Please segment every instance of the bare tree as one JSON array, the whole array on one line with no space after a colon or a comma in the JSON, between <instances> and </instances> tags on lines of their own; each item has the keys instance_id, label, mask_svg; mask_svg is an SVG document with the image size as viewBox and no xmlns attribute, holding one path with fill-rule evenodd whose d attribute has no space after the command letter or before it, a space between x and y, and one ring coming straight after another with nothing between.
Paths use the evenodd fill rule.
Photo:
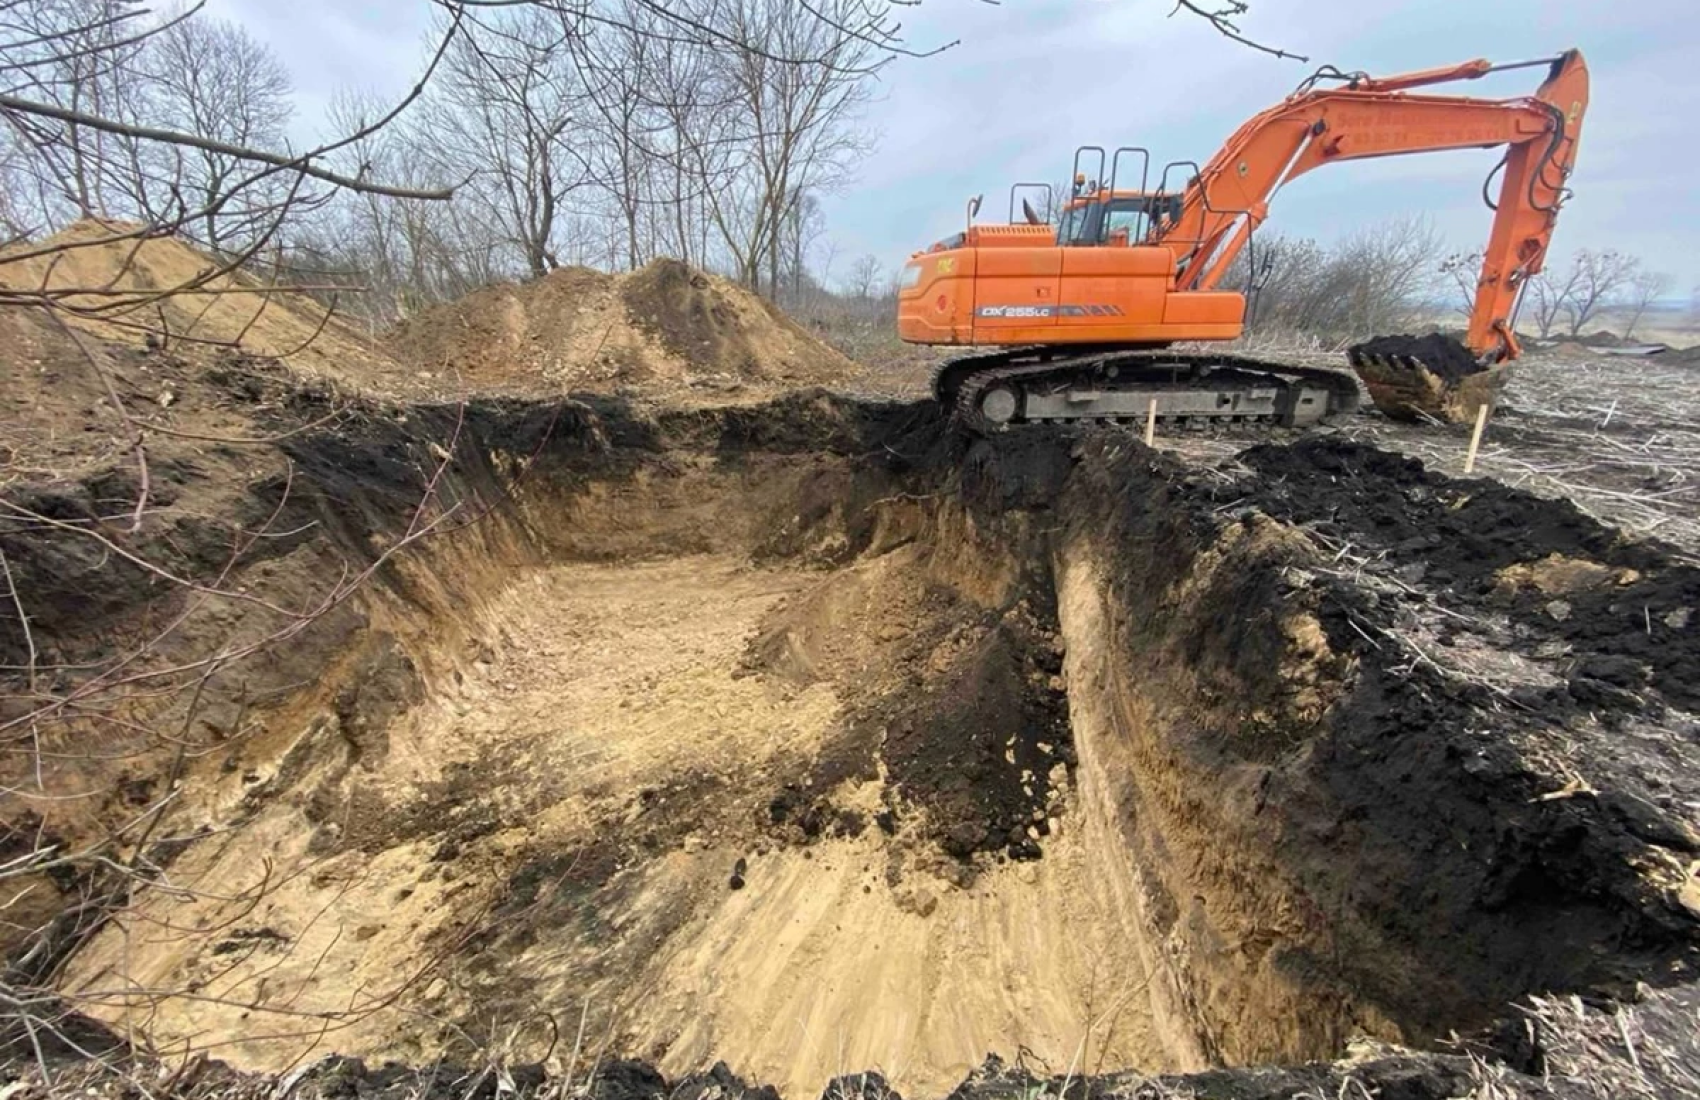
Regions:
<instances>
[{"instance_id":1,"label":"bare tree","mask_svg":"<svg viewBox=\"0 0 1700 1100\"><path fill-rule=\"evenodd\" d=\"M248 228L244 250L180 286L134 289L71 287L6 288L0 295L0 304L23 304L109 317L136 312L172 295L201 290L251 260L297 212L312 209L337 189L423 199L447 199L448 190L393 188L362 174L344 176L325 164L336 151L389 125L421 91L459 27L452 22L422 79L408 96L360 131L299 154L201 132L220 105L249 121L224 119L217 125L255 131L278 118L265 86L252 98L247 87L227 87L221 98L195 91L196 111L182 114L183 127L160 123L161 82L150 80L139 60L149 51L160 49L196 15L198 6L160 22L148 22L149 12L128 0L0 0L0 14L17 18L0 24L0 69L12 74L10 89L0 94L0 120L12 136L9 179L33 182L42 228L69 216L123 217L140 224L111 228L104 237L10 252L0 264L28 262L57 251L179 232L235 210L242 211ZM224 172L222 185L192 195L182 187L184 162L204 156ZM258 48L248 48L246 57L260 68L237 69L239 82L253 82L265 67ZM158 203L148 196L162 192L168 197Z\"/></svg>"},{"instance_id":2,"label":"bare tree","mask_svg":"<svg viewBox=\"0 0 1700 1100\"><path fill-rule=\"evenodd\" d=\"M0 129L0 249L32 237L38 230L39 211L29 210L26 160L10 139L10 134Z\"/></svg>"},{"instance_id":3,"label":"bare tree","mask_svg":"<svg viewBox=\"0 0 1700 1100\"><path fill-rule=\"evenodd\" d=\"M490 224L497 226L527 274L538 278L559 265L561 219L566 199L590 177L584 151L575 144L579 108L589 106L567 43L576 30L538 10L522 7L485 13L457 40L412 132L415 151L426 158L442 179L463 178L462 200L481 209Z\"/></svg>"},{"instance_id":4,"label":"bare tree","mask_svg":"<svg viewBox=\"0 0 1700 1100\"><path fill-rule=\"evenodd\" d=\"M1550 338L1562 321L1570 336L1575 336L1604 310L1620 303L1631 310L1626 337L1652 303L1669 288L1670 276L1643 271L1638 259L1612 250L1597 252L1582 249L1562 269L1549 266L1526 281L1522 306L1542 339ZM1455 254L1444 261L1440 268L1457 292L1453 303L1467 314L1474 302L1475 276L1480 260L1480 254Z\"/></svg>"},{"instance_id":5,"label":"bare tree","mask_svg":"<svg viewBox=\"0 0 1700 1100\"><path fill-rule=\"evenodd\" d=\"M1639 269L1639 261L1635 258L1610 249L1602 251L1582 250L1577 253L1561 283L1567 289L1563 296L1563 309L1571 336L1580 335L1582 328L1604 308L1609 307L1629 286Z\"/></svg>"},{"instance_id":6,"label":"bare tree","mask_svg":"<svg viewBox=\"0 0 1700 1100\"><path fill-rule=\"evenodd\" d=\"M430 304L458 297L513 273L505 261L502 228L486 220L483 205L462 201L446 203L354 192L341 194L320 216L294 228L287 243L288 265L320 273L340 272L366 290L351 301L352 307L380 324L394 321ZM365 137L337 153L338 167L424 188L439 177L415 144L416 136L404 127L393 127ZM355 132L383 110L381 101L369 93L346 91L334 98L330 110L331 127L338 132Z\"/></svg>"},{"instance_id":7,"label":"bare tree","mask_svg":"<svg viewBox=\"0 0 1700 1100\"><path fill-rule=\"evenodd\" d=\"M0 71L7 72L5 121L17 149L28 154L21 160L19 175L30 182L28 200L36 207L38 220L48 225L68 218L104 216L121 207L134 149L123 135L84 120L98 118L134 123L140 120L145 83L136 67L147 40L133 32L149 14L137 0L6 0L0 4ZM33 101L65 114L56 124L14 106Z\"/></svg>"},{"instance_id":8,"label":"bare tree","mask_svg":"<svg viewBox=\"0 0 1700 1100\"><path fill-rule=\"evenodd\" d=\"M1565 308L1570 287L1557 283L1550 271L1544 270L1528 279L1524 290L1523 305L1531 309L1538 335L1543 339L1550 338Z\"/></svg>"},{"instance_id":9,"label":"bare tree","mask_svg":"<svg viewBox=\"0 0 1700 1100\"><path fill-rule=\"evenodd\" d=\"M1359 336L1388 332L1409 323L1416 308L1432 289L1432 256L1439 251L1440 239L1431 221L1421 216L1394 220L1353 235L1339 249L1339 263L1355 275L1343 294L1342 330Z\"/></svg>"},{"instance_id":10,"label":"bare tree","mask_svg":"<svg viewBox=\"0 0 1700 1100\"><path fill-rule=\"evenodd\" d=\"M814 243L825 234L825 218L818 197L810 192L802 192L791 205L782 233L786 246L786 274L784 285L789 287L788 304L793 306L802 302L805 295L816 286L809 273L809 260Z\"/></svg>"},{"instance_id":11,"label":"bare tree","mask_svg":"<svg viewBox=\"0 0 1700 1100\"><path fill-rule=\"evenodd\" d=\"M1250 291L1249 323L1261 330L1282 330L1303 333L1336 342L1392 332L1413 323L1433 289L1435 276L1432 257L1438 249L1437 233L1425 218L1405 218L1366 228L1328 249L1311 240L1285 238L1275 234L1260 234L1236 259L1223 284L1244 287Z\"/></svg>"},{"instance_id":12,"label":"bare tree","mask_svg":"<svg viewBox=\"0 0 1700 1100\"><path fill-rule=\"evenodd\" d=\"M1472 252L1451 254L1440 264L1440 272L1444 280L1453 292L1448 299L1454 310L1468 318L1474 311L1483 252L1479 249Z\"/></svg>"},{"instance_id":13,"label":"bare tree","mask_svg":"<svg viewBox=\"0 0 1700 1100\"><path fill-rule=\"evenodd\" d=\"M653 253L655 234L648 217L662 203L652 187L655 170L661 166L649 145L651 133L661 128L649 82L659 55L670 48L655 32L658 18L633 0L627 0L621 10L624 18L618 25L594 27L591 34L565 36L582 83L587 118L597 133L586 156L589 181L612 204L619 237L618 258L623 267L635 270Z\"/></svg>"},{"instance_id":14,"label":"bare tree","mask_svg":"<svg viewBox=\"0 0 1700 1100\"><path fill-rule=\"evenodd\" d=\"M742 282L771 292L780 285L784 226L806 193L834 188L845 179L865 141L851 126L868 93L865 75L880 62L870 43L848 29L859 17L860 0L829 0L820 7L826 18L812 16L813 8L751 0L730 0L725 9L729 35L737 42L721 79L741 123L728 137L733 156L731 187L709 191L709 212ZM775 63L774 56L820 56L826 63L807 69Z\"/></svg>"},{"instance_id":15,"label":"bare tree","mask_svg":"<svg viewBox=\"0 0 1700 1100\"><path fill-rule=\"evenodd\" d=\"M871 300L876 297L883 277L883 265L874 254L866 254L855 261L851 266L845 286L845 293L862 300Z\"/></svg>"},{"instance_id":16,"label":"bare tree","mask_svg":"<svg viewBox=\"0 0 1700 1100\"><path fill-rule=\"evenodd\" d=\"M1669 289L1673 281L1672 277L1665 273L1639 269L1631 278L1624 303L1629 312L1623 335L1627 339L1631 336L1649 307L1658 301Z\"/></svg>"},{"instance_id":17,"label":"bare tree","mask_svg":"<svg viewBox=\"0 0 1700 1100\"><path fill-rule=\"evenodd\" d=\"M659 121L649 143L658 166L658 182L663 182L674 201L661 209L663 214L654 224L659 247L688 262L707 264L712 231L708 205L713 191L726 185L731 169L730 142L722 139L731 129L733 116L712 74L722 65L715 51L695 45L671 43L651 57L650 86Z\"/></svg>"},{"instance_id":18,"label":"bare tree","mask_svg":"<svg viewBox=\"0 0 1700 1100\"><path fill-rule=\"evenodd\" d=\"M1328 253L1315 240L1287 238L1276 234L1260 234L1237 259L1236 269L1229 274L1230 285L1243 286L1248 292L1248 324L1261 328L1270 327L1305 332L1317 331L1326 324L1325 313L1330 306L1326 289L1332 281L1328 273L1332 261Z\"/></svg>"},{"instance_id":19,"label":"bare tree","mask_svg":"<svg viewBox=\"0 0 1700 1100\"><path fill-rule=\"evenodd\" d=\"M271 51L233 23L195 19L173 24L152 40L141 62L155 88L152 105L160 124L239 146L281 146L293 111L290 76ZM268 187L250 189L231 200L224 200L225 191L244 171L245 161L231 152L214 148L194 148L180 153L179 185L195 197L190 201L204 213L200 221L203 242L214 249L223 248L229 231L240 233L283 195L284 181L273 179Z\"/></svg>"}]
</instances>

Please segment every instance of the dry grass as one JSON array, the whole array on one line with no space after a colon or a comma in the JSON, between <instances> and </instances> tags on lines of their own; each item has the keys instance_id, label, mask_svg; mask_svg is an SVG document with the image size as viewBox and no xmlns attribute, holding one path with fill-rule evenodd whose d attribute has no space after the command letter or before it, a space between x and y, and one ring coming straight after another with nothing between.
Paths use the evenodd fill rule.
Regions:
<instances>
[{"instance_id":1,"label":"dry grass","mask_svg":"<svg viewBox=\"0 0 1700 1100\"><path fill-rule=\"evenodd\" d=\"M1579 997L1535 997L1525 1009L1530 1027L1545 1055L1547 1083L1565 1086L1568 1095L1631 1100L1700 1095L1700 987L1688 986L1646 993L1638 1004L1589 1005Z\"/></svg>"},{"instance_id":2,"label":"dry grass","mask_svg":"<svg viewBox=\"0 0 1700 1100\"><path fill-rule=\"evenodd\" d=\"M1639 536L1665 539L1691 559L1700 553L1700 368L1638 359L1583 360L1539 358L1518 366L1499 413L1489 423L1475 472L1540 495L1565 499L1596 518ZM1439 471L1461 475L1468 432L1458 427L1400 425L1379 418L1363 417L1340 429L1344 434L1419 457Z\"/></svg>"},{"instance_id":3,"label":"dry grass","mask_svg":"<svg viewBox=\"0 0 1700 1100\"><path fill-rule=\"evenodd\" d=\"M1635 536L1662 539L1688 560L1700 560L1700 367L1672 360L1546 355L1534 355L1517 365L1498 412L1489 420L1475 472L1538 495L1568 500L1590 516ZM1397 423L1367 412L1324 430L1421 459L1434 471L1461 477L1469 438L1468 426ZM1157 446L1198 464L1223 461L1270 433L1235 432L1158 435ZM1344 368L1341 359L1317 348L1265 343L1243 349L1246 353L1312 365ZM1274 435L1276 442L1299 438L1302 433L1288 432Z\"/></svg>"}]
</instances>

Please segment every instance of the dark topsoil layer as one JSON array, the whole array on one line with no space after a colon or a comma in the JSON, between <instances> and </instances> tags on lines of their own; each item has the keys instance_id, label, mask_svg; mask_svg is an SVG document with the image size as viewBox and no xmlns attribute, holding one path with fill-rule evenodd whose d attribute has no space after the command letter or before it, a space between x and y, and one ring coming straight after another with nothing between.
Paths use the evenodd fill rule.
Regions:
<instances>
[{"instance_id":1,"label":"dark topsoil layer","mask_svg":"<svg viewBox=\"0 0 1700 1100\"><path fill-rule=\"evenodd\" d=\"M1256 446L1239 457L1247 471L1227 479L1189 474L1120 441L1091 440L1078 450L1087 498L1120 496L1109 516L1117 538L1131 550L1118 580L1132 608L1160 605L1165 575L1207 546L1218 526L1269 515L1307 534L1316 549L1229 591L1236 597L1197 625L1195 660L1203 677L1256 695L1283 690L1259 625L1290 604L1312 607L1334 655L1351 659L1350 689L1316 729L1295 730L1287 742L1254 727L1204 732L1195 751L1232 763L1266 767L1257 807L1277 865L1306 895L1335 907L1334 957L1310 958L1314 980L1392 1017L1408 1035L1433 1038L1487 1024L1509 1001L1542 990L1609 990L1633 998L1638 981L1658 985L1691 981L1700 960L1700 911L1639 869L1687 867L1700 852L1698 735L1692 716L1698 635L1688 613L1700 604L1700 574L1655 545L1629 542L1570 508L1486 481L1454 482L1404 458L1324 436L1287 446ZM1609 584L1565 593L1566 613L1554 616L1553 597L1498 580L1500 568L1541 563L1555 553L1623 570ZM1473 667L1483 653L1508 655L1545 675L1511 688L1488 682Z\"/></svg>"},{"instance_id":2,"label":"dark topsoil layer","mask_svg":"<svg viewBox=\"0 0 1700 1100\"><path fill-rule=\"evenodd\" d=\"M1688 711L1700 711L1700 630L1690 628L1687 613L1700 613L1700 571L1674 564L1664 548L1634 541L1588 517L1567 501L1535 497L1487 479L1457 480L1427 471L1419 461L1362 445L1318 438L1287 447L1256 446L1240 457L1265 480L1257 502L1267 513L1357 545L1454 609L1469 608L1485 617L1498 613L1513 620L1513 647L1532 651L1557 642L1573 651L1567 688L1530 701L1542 707L1599 706L1603 689L1618 688L1605 712L1657 707L1660 700ZM1549 609L1554 597L1531 588L1501 584L1497 572L1512 564L1536 562L1556 554L1633 572L1635 580L1564 593L1568 611L1557 618Z\"/></svg>"},{"instance_id":3,"label":"dark topsoil layer","mask_svg":"<svg viewBox=\"0 0 1700 1100\"><path fill-rule=\"evenodd\" d=\"M1627 1022L1609 1010L1585 1009L1561 1016L1537 1011L1520 1022L1515 1065L1491 1064L1472 1054L1419 1054L1384 1048L1348 1062L1281 1067L1248 1067L1153 1077L1124 1072L1082 1076L988 1057L946 1099L951 1100L1273 1100L1370 1096L1379 1100L1445 1100L1478 1096L1504 1100L1624 1100L1689 1096L1700 1077L1700 1053L1693 1048L1693 1022L1700 994L1692 987L1649 997ZM358 1059L329 1056L288 1075L285 1089L275 1077L240 1073L214 1060L167 1072L147 1058L104 1066L85 1059L124 1054L121 1038L96 1025L73 1019L64 1030L68 1044L44 1035L40 1046L0 1062L0 1080L17 1086L9 1092L20 1100L75 1094L98 1100L119 1100L145 1094L124 1076L133 1073L157 1100L536 1100L574 1094L589 1100L781 1100L775 1088L743 1080L724 1064L671 1081L642 1060L598 1059L563 1079L534 1064L469 1067L450 1063L370 1066ZM904 1100L876 1070L836 1077L823 1091L819 1100ZM1640 1050L1632 1058L1624 1042L1636 1042Z\"/></svg>"},{"instance_id":4,"label":"dark topsoil layer","mask_svg":"<svg viewBox=\"0 0 1700 1100\"><path fill-rule=\"evenodd\" d=\"M1415 360L1442 379L1453 382L1472 374L1479 373L1483 368L1471 351L1455 338L1438 333L1422 336L1398 335L1377 337L1354 347L1352 351L1373 356Z\"/></svg>"},{"instance_id":5,"label":"dark topsoil layer","mask_svg":"<svg viewBox=\"0 0 1700 1100\"><path fill-rule=\"evenodd\" d=\"M1648 887L1634 867L1656 849L1691 861L1700 851L1691 819L1700 799L1695 730L1686 714L1700 699L1699 575L1654 545L1630 543L1565 505L1484 482L1456 482L1374 449L1318 437L1287 447L1255 447L1241 456L1250 476L1201 478L1111 432L1012 436L965 445L946 440L931 406L858 404L816 392L794 395L764 407L641 417L612 400L408 409L405 418L373 409L330 432L307 432L282 444L296 466L294 489L261 482L241 524L255 525L281 506L280 530L321 530L351 555L397 537L417 504L433 441L453 441L458 461L451 492L470 503L464 523L508 501L518 479L534 477L565 485L629 475L684 447L736 465L750 452L836 455L856 462L846 555L868 546L874 503L893 490L953 492L991 527L1010 511L1043 515L1072 484L1103 504L1103 518L1131 538L1124 568L1137 583L1156 584L1238 514L1260 512L1320 536L1316 560L1304 561L1330 647L1357 660L1353 690L1319 737L1270 774L1268 806L1291 821L1282 860L1327 893L1346 863L1355 868L1348 903L1362 919L1378 922L1397 967L1375 956L1337 960L1338 979L1417 1034L1443 1035L1460 1003L1486 1015L1528 992L1577 989L1632 994L1637 981L1664 987L1694 974L1700 916ZM920 697L868 718L898 729L892 752L940 810L963 806L960 851L1010 849L1021 806L1008 800L1008 773L994 768L984 797L967 798L944 758L905 743L905 733L955 713L938 731L976 744L976 721L1055 728L1058 704L1015 687L1044 670L1034 645L997 641L971 661L956 699ZM113 640L77 631L93 603L104 619L148 604L147 577L121 567L97 572L73 542L18 529L0 531L11 567L38 593L36 628L65 638L65 657L94 660ZM1440 608L1458 638L1475 637L1552 671L1553 684L1507 691L1442 672L1397 642L1412 612ZM1550 596L1497 583L1496 570L1558 553L1635 571L1628 583L1566 594L1569 614L1555 617ZM90 481L28 489L30 505L72 523L110 510L102 502L129 492ZM217 527L199 542L173 528L144 549L187 573L221 566L229 533ZM1589 790L1549 800L1561 782L1533 767L1518 743L1556 738L1580 756ZM1412 1071L1430 1084L1385 1085L1383 1097L1453 1095L1460 1064L1428 1056ZM1324 1077L1283 1077L1287 1091L1255 1091L1268 1073L1234 1071L1200 1096L1288 1096L1294 1083ZM1317 567L1343 560L1388 583L1377 588ZM0 621L0 662L16 664L21 642L13 625ZM386 1095L363 1075L323 1096ZM1222 607L1222 637L1260 608ZM406 578L385 572L384 581L405 596Z\"/></svg>"},{"instance_id":6,"label":"dark topsoil layer","mask_svg":"<svg viewBox=\"0 0 1700 1100\"><path fill-rule=\"evenodd\" d=\"M1025 589L1022 605L989 612L967 612L979 634L939 671L926 669L926 660L940 638L932 631L913 638L899 659L900 684L872 686L804 778L787 784L768 804L769 834L791 843L809 843L825 835L858 835L870 825L893 834L915 809L924 809L925 836L972 874L971 859L980 852L1018 861L1042 858L1038 838L1049 834L1048 817L1056 801L1048 779L1054 766L1075 763L1065 697L1060 681L1061 656L1048 639L1055 633L1055 608L1037 587ZM833 806L830 792L845 779L875 780L880 762L885 764L884 808L869 822L858 812Z\"/></svg>"}]
</instances>

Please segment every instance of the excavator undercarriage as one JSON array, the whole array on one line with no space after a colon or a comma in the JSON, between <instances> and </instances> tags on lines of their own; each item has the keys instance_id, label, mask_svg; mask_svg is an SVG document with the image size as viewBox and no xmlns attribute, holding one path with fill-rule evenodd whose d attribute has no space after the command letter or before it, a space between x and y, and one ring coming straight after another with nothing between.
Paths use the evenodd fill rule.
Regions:
<instances>
[{"instance_id":1,"label":"excavator undercarriage","mask_svg":"<svg viewBox=\"0 0 1700 1100\"><path fill-rule=\"evenodd\" d=\"M956 359L939 367L933 379L934 394L961 427L980 433L1026 424L1067 424L1094 421L1144 425L1153 416L1158 423L1191 428L1236 424L1307 427L1358 409L1361 392L1352 376L1342 371L1280 363L1214 352L1194 353L1152 350L1031 347Z\"/></svg>"}]
</instances>

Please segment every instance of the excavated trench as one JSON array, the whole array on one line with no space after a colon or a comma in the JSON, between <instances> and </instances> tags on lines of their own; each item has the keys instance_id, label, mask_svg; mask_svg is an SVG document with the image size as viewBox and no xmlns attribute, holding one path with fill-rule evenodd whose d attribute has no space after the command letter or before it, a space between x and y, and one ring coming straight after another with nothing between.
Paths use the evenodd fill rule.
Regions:
<instances>
[{"instance_id":1,"label":"excavated trench","mask_svg":"<svg viewBox=\"0 0 1700 1100\"><path fill-rule=\"evenodd\" d=\"M1254 449L1233 470L1187 473L1117 433L948 444L930 409L803 395L760 408L638 417L618 405L421 410L287 443L318 542L283 554L371 556L409 531L435 439L457 441L438 498L461 506L445 530L383 566L347 618L304 637L279 678L312 681L188 778L184 822L211 830L173 855L170 890L155 890L78 953L61 983L167 1052L198 1049L249 1067L279 1069L326 1050L414 1062L496 1048L516 1062L633 1055L676 1075L718 1062L804 1098L841 1073L878 1067L905 1094L944 1095L990 1051L1062 1074L1335 1058L1354 1034L1421 1045L1492 1026L1526 992L1663 985L1691 974L1698 935L1693 740L1662 738L1694 707L1693 572L1509 490L1461 487L1379 453L1326 442Z\"/></svg>"}]
</instances>

